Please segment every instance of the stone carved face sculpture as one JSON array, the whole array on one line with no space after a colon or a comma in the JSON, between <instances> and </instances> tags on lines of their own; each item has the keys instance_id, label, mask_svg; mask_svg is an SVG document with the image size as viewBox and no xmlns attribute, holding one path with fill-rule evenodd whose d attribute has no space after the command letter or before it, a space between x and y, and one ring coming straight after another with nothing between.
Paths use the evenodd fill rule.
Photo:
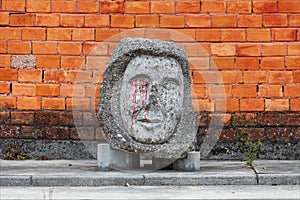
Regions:
<instances>
[{"instance_id":1,"label":"stone carved face sculpture","mask_svg":"<svg viewBox=\"0 0 300 200\"><path fill-rule=\"evenodd\" d=\"M121 116L125 126L130 136L135 140L142 143L159 144L167 141L172 135L180 118L181 110L183 102L183 75L179 64L174 58L155 57L147 55L143 55L135 58L129 63L125 71L122 83L120 99L121 105Z\"/></svg>"},{"instance_id":2,"label":"stone carved face sculpture","mask_svg":"<svg viewBox=\"0 0 300 200\"><path fill-rule=\"evenodd\" d=\"M120 41L113 54L110 62L105 72L100 94L100 100L98 112L101 127L111 146L116 149L161 158L180 158L188 149L194 140L196 131L194 116L190 95L190 74L188 60L185 54L175 43L141 38L127 38Z\"/></svg>"}]
</instances>

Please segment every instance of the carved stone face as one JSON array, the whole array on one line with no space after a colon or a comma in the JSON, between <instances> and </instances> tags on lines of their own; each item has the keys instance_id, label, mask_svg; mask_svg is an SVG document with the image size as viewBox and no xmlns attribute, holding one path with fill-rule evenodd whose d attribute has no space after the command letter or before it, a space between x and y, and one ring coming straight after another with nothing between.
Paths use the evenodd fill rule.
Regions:
<instances>
[{"instance_id":1,"label":"carved stone face","mask_svg":"<svg viewBox=\"0 0 300 200\"><path fill-rule=\"evenodd\" d=\"M131 137L138 142L146 144L157 144L165 142L171 137L179 121L183 102L183 90L184 92L183 76L181 68L179 64L175 59L167 57L157 57L145 55L137 57L130 61L125 71L122 82L120 100L121 116L124 126Z\"/></svg>"}]
</instances>

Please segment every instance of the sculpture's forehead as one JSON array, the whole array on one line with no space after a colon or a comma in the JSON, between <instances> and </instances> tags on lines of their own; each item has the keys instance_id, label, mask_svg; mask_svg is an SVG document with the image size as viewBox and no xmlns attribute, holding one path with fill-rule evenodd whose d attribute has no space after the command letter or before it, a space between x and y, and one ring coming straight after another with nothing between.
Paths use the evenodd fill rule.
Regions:
<instances>
[{"instance_id":1,"label":"sculpture's forehead","mask_svg":"<svg viewBox=\"0 0 300 200\"><path fill-rule=\"evenodd\" d=\"M167 77L181 80L183 77L181 66L179 64L174 58L166 57L160 57L144 55L143 56L139 56L132 59L130 63L129 63L125 72L125 76L133 77L136 75L140 75L144 74L149 76L153 76L150 78L160 78Z\"/></svg>"}]
</instances>

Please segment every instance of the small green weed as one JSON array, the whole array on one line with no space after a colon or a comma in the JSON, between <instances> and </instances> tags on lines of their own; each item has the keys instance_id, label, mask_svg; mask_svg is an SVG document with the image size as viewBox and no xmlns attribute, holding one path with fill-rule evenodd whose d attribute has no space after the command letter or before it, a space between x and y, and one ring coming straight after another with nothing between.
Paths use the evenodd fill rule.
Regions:
<instances>
[{"instance_id":1,"label":"small green weed","mask_svg":"<svg viewBox=\"0 0 300 200\"><path fill-rule=\"evenodd\" d=\"M238 135L237 135L239 140L237 144L236 145L237 148L241 150L241 152L245 153L246 155L246 161L247 165L252 165L254 160L258 158L259 154L263 152L264 150L261 140L257 140L255 141L249 138L246 133L243 132L241 128L239 128L238 131Z\"/></svg>"}]
</instances>

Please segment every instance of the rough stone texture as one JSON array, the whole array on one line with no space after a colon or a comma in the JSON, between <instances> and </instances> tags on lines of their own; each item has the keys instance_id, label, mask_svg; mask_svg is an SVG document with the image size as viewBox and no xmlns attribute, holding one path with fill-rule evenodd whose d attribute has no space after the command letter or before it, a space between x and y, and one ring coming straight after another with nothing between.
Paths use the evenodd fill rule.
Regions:
<instances>
[{"instance_id":1,"label":"rough stone texture","mask_svg":"<svg viewBox=\"0 0 300 200\"><path fill-rule=\"evenodd\" d=\"M183 171L188 171L193 172L191 171L196 171L200 170L200 152L198 151L197 151L188 152L188 153L186 158L179 159L172 163L172 166L174 170Z\"/></svg>"},{"instance_id":2,"label":"rough stone texture","mask_svg":"<svg viewBox=\"0 0 300 200\"><path fill-rule=\"evenodd\" d=\"M35 69L36 65L36 56L32 55L13 55L12 58L11 62L11 66L12 68L25 69Z\"/></svg>"},{"instance_id":3,"label":"rough stone texture","mask_svg":"<svg viewBox=\"0 0 300 200\"><path fill-rule=\"evenodd\" d=\"M111 58L111 61L105 71L104 79L101 87L99 109L99 114L100 124L109 142L113 148L142 154L159 158L170 158L175 159L183 156L191 145L195 137L195 129L194 114L192 108L190 94L190 74L188 60L185 54L175 43L139 38L127 38L120 41ZM169 73L171 68L174 73Z\"/></svg>"}]
</instances>

